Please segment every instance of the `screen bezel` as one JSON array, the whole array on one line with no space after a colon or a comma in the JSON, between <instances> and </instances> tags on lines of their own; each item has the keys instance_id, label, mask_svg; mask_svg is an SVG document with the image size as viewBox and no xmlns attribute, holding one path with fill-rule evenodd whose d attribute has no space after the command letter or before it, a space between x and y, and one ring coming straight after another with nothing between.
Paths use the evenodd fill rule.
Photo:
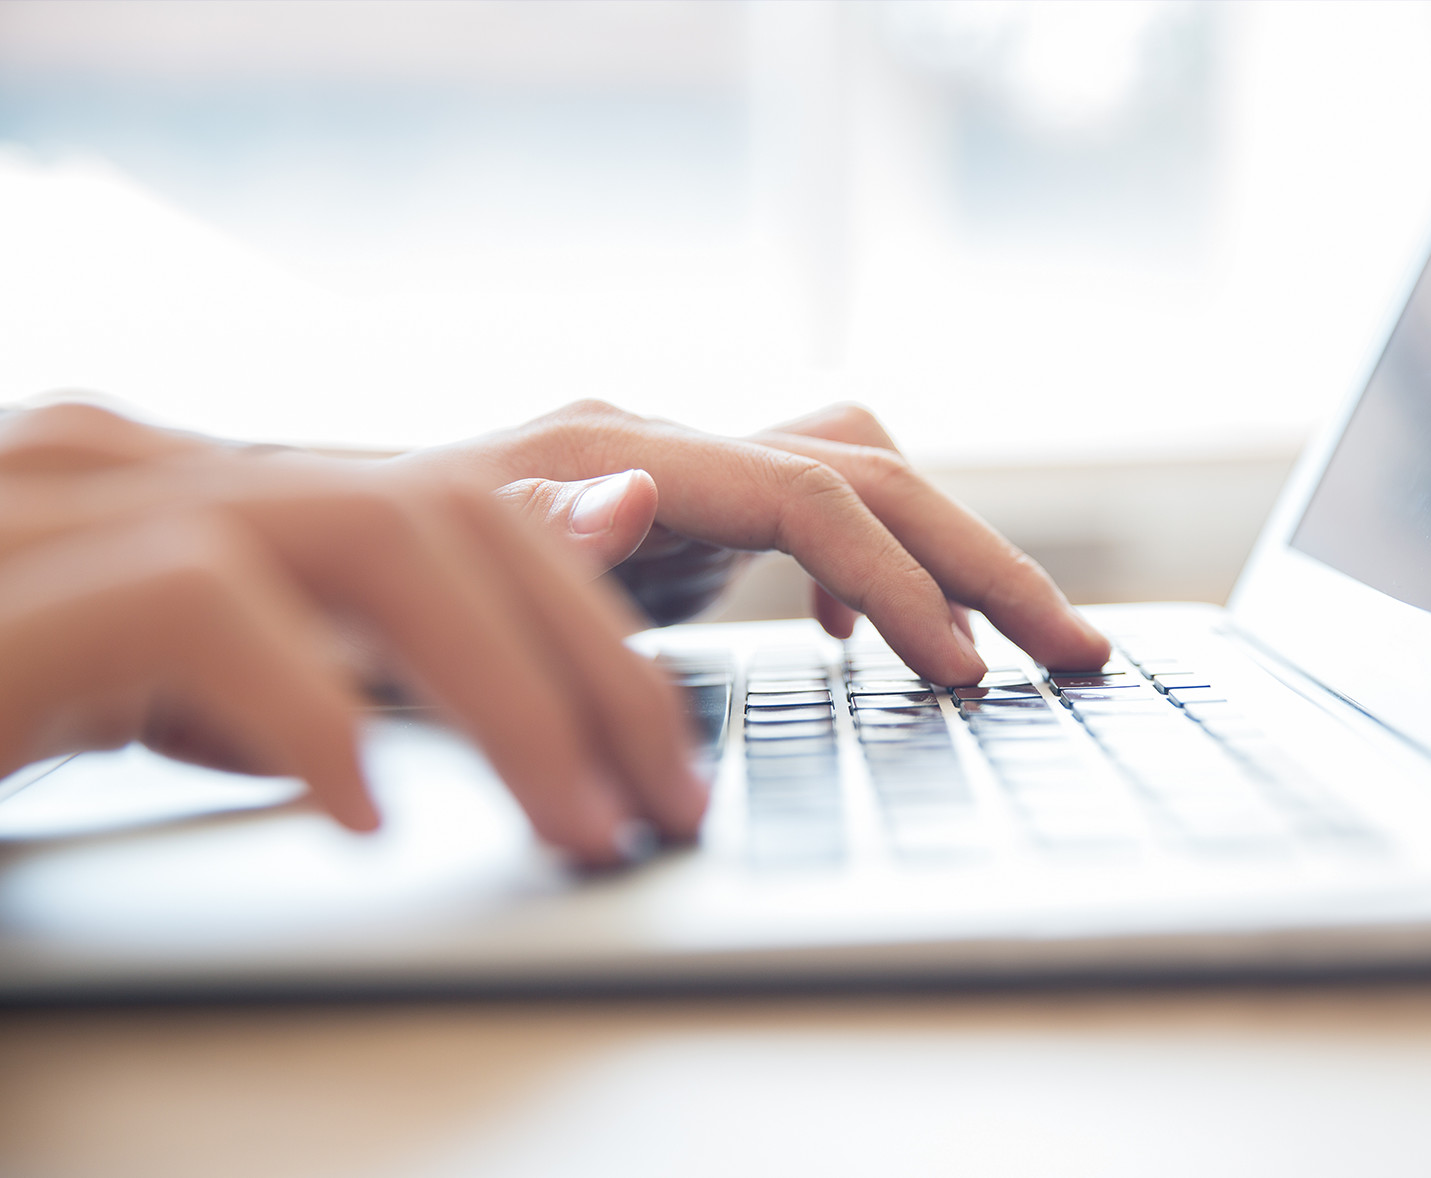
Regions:
<instances>
[{"instance_id":1,"label":"screen bezel","mask_svg":"<svg viewBox=\"0 0 1431 1178\"><path fill-rule=\"evenodd\" d=\"M1402 285L1401 296L1388 314L1358 384L1331 421L1310 443L1285 487L1234 590L1228 607L1236 628L1412 741L1431 756L1431 614L1375 589L1291 546L1292 537L1411 297L1431 254L1428 244Z\"/></svg>"}]
</instances>

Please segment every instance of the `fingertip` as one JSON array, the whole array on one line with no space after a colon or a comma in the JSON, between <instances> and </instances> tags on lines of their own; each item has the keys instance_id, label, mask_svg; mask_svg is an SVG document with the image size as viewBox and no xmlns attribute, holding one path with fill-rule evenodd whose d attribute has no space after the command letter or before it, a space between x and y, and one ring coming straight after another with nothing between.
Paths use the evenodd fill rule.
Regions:
<instances>
[{"instance_id":1,"label":"fingertip","mask_svg":"<svg viewBox=\"0 0 1431 1178\"><path fill-rule=\"evenodd\" d=\"M1095 670L1105 665L1112 656L1112 645L1109 639L1074 610L1069 615L1075 625L1073 640L1059 653L1058 657L1045 660L1045 664L1056 669Z\"/></svg>"},{"instance_id":2,"label":"fingertip","mask_svg":"<svg viewBox=\"0 0 1431 1178\"><path fill-rule=\"evenodd\" d=\"M337 821L347 829L356 833L371 834L381 828L382 819L365 782L360 779L355 788L351 786L343 791L340 802L328 805L329 811Z\"/></svg>"},{"instance_id":3,"label":"fingertip","mask_svg":"<svg viewBox=\"0 0 1431 1178\"><path fill-rule=\"evenodd\" d=\"M823 629L831 636L842 641L851 637L858 616L855 611L836 598L816 582L813 588L813 608L816 618Z\"/></svg>"},{"instance_id":4,"label":"fingertip","mask_svg":"<svg viewBox=\"0 0 1431 1178\"><path fill-rule=\"evenodd\" d=\"M681 780L676 791L679 795L672 807L673 813L667 823L664 832L669 838L682 842L688 842L697 837L709 804L711 785L707 777L702 775L695 766L688 764L681 774Z\"/></svg>"}]
</instances>

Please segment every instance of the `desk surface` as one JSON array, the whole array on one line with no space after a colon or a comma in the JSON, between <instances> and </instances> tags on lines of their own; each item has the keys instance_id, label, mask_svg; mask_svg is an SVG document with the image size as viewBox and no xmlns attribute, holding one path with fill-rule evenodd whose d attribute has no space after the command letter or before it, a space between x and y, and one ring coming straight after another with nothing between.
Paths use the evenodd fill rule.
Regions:
<instances>
[{"instance_id":1,"label":"desk surface","mask_svg":"<svg viewBox=\"0 0 1431 1178\"><path fill-rule=\"evenodd\" d=\"M8 1012L0 1015L0 1173L18 1178L64 1175L307 1178L329 1175L562 1177L940 1175L1236 1176L1421 1175L1431 1174L1431 986L1395 987L698 1001L688 1000L92 1011Z\"/></svg>"}]
</instances>

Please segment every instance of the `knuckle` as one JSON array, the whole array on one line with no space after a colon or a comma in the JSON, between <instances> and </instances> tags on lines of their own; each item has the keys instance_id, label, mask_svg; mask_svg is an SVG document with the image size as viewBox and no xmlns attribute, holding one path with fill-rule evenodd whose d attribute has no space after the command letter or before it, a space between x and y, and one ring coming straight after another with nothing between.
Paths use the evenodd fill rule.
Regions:
<instances>
[{"instance_id":1,"label":"knuckle","mask_svg":"<svg viewBox=\"0 0 1431 1178\"><path fill-rule=\"evenodd\" d=\"M781 476L786 493L792 497L805 498L819 498L834 494L839 494L848 491L847 481L833 468L817 459L792 456L782 463Z\"/></svg>"},{"instance_id":2,"label":"knuckle","mask_svg":"<svg viewBox=\"0 0 1431 1178\"><path fill-rule=\"evenodd\" d=\"M563 417L577 419L595 419L604 420L629 418L631 415L612 404L598 398L582 398L569 404L557 412Z\"/></svg>"},{"instance_id":3,"label":"knuckle","mask_svg":"<svg viewBox=\"0 0 1431 1178\"><path fill-rule=\"evenodd\" d=\"M529 515L549 512L554 505L554 487L550 481L538 478L526 478L509 483L498 489L497 496L500 500L521 514Z\"/></svg>"},{"instance_id":4,"label":"knuckle","mask_svg":"<svg viewBox=\"0 0 1431 1178\"><path fill-rule=\"evenodd\" d=\"M817 460L798 456L790 456L781 462L778 472L781 486L781 493L778 502L773 536L775 547L782 551L791 551L802 524L808 523L811 511L822 511L826 505L845 498L853 493L845 479L831 467Z\"/></svg>"},{"instance_id":5,"label":"knuckle","mask_svg":"<svg viewBox=\"0 0 1431 1178\"><path fill-rule=\"evenodd\" d=\"M66 467L124 460L145 428L103 407L77 402L64 402L17 413L6 422L0 434L0 456L7 467Z\"/></svg>"},{"instance_id":6,"label":"knuckle","mask_svg":"<svg viewBox=\"0 0 1431 1178\"><path fill-rule=\"evenodd\" d=\"M860 433L883 432L883 428L876 415L866 405L853 401L842 401L832 406L832 410L842 422Z\"/></svg>"},{"instance_id":7,"label":"knuckle","mask_svg":"<svg viewBox=\"0 0 1431 1178\"><path fill-rule=\"evenodd\" d=\"M876 447L867 447L861 450L858 460L861 482L870 487L885 488L897 487L911 481L916 477L908 461L895 451Z\"/></svg>"}]
</instances>

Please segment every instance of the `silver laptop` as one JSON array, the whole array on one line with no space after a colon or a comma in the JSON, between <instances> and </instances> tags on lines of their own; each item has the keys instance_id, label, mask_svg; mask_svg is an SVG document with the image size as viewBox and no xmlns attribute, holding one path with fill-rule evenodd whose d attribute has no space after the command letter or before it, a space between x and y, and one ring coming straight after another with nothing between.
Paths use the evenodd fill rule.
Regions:
<instances>
[{"instance_id":1,"label":"silver laptop","mask_svg":"<svg viewBox=\"0 0 1431 1178\"><path fill-rule=\"evenodd\" d=\"M697 847L667 852L630 873L584 877L540 844L477 752L416 712L374 715L367 752L387 824L376 838L353 837L298 802L298 785L193 770L133 748L34 767L0 786L0 994L10 1000L136 996L700 987L1366 972L1431 968L1431 266L1419 278L1366 385L1296 471L1226 610L1184 603L1098 607L1088 611L1118 647L1110 665L1049 673L986 628L980 642L991 672L977 688L952 690L916 678L867 628L842 645L806 621L681 627L637 636L682 684L717 768L712 804Z\"/></svg>"}]
</instances>

